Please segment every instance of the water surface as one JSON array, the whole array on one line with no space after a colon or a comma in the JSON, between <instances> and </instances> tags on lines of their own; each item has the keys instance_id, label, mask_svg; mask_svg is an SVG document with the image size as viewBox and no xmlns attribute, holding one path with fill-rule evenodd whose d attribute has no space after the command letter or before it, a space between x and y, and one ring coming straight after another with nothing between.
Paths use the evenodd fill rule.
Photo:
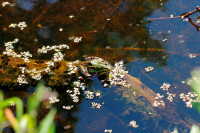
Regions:
<instances>
[{"instance_id":1,"label":"water surface","mask_svg":"<svg viewBox=\"0 0 200 133\"><path fill-rule=\"evenodd\" d=\"M62 105L69 104L69 100L66 96L65 91L61 91L59 97L61 102L57 105L58 109L57 132L96 133L104 132L105 129L112 129L113 133L132 132L147 132L151 133L164 132L172 132L176 126L182 132L189 132L190 125L199 123L200 116L195 109L186 107L184 102L179 98L179 94L183 92L186 93L191 91L189 86L183 82L190 77L190 71L199 66L199 32L188 22L183 21L179 18L169 19L158 19L150 21L155 18L163 18L172 16L180 16L180 14L194 10L200 2L194 1L178 0L174 1L162 0L158 1L154 0L127 0L123 1L119 0L95 0L91 1L85 0L70 0L66 1L50 0L45 1L33 0L17 0L8 2L17 4L13 7L8 5L0 8L1 20L1 40L1 44L5 42L14 40L14 38L19 38L20 42L15 47L16 51L29 51L33 54L35 59L51 59L53 54L38 56L37 49L48 45L56 45L64 43L69 45L70 49L64 51L66 60L84 60L84 55L101 57L113 64L118 61L123 60L126 68L132 76L139 78L142 82L156 93L165 95L164 101L167 103L164 109L159 109L155 112L149 112L143 107L147 105L135 105L121 94L118 92L117 87L104 88L97 77L92 77L94 82L87 88L101 91L103 95L101 99L87 100L83 98L79 104L71 111L62 110ZM172 103L167 100L166 92L159 88L166 82L171 84L170 93L177 94ZM28 26L23 30L16 28L7 28L12 23L17 23L25 20ZM91 101L104 103L102 109L97 109L91 108ZM138 128L133 128L128 123L133 120L137 121ZM145 71L145 67L154 66L154 71L147 73ZM81 41L77 43L69 38L72 37L82 37ZM190 58L189 54L195 54L196 58ZM195 19L199 14L197 13L190 18ZM4 46L1 45L0 51L4 51ZM166 111L166 116L162 116L164 111ZM152 116L155 113L157 117ZM136 110L140 107L140 111Z\"/></svg>"}]
</instances>

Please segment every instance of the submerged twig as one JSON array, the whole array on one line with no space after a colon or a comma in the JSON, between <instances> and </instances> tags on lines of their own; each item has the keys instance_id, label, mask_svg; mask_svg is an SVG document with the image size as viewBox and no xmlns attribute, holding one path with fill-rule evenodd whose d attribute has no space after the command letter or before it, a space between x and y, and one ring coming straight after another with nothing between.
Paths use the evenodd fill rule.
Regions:
<instances>
[{"instance_id":1,"label":"submerged twig","mask_svg":"<svg viewBox=\"0 0 200 133\"><path fill-rule=\"evenodd\" d=\"M167 17L155 18L147 18L147 19L152 21L155 20L162 20L169 19L180 18L182 16L176 16L174 17Z\"/></svg>"},{"instance_id":2,"label":"submerged twig","mask_svg":"<svg viewBox=\"0 0 200 133\"><path fill-rule=\"evenodd\" d=\"M158 18L147 18L147 19L152 21L155 20L169 19L178 18L186 19L188 21L197 29L198 32L200 28L200 26L196 25L192 20L190 17L190 15L194 14L195 13L200 12L200 8L198 5L194 11L191 11L182 15L173 17L174 16L170 17Z\"/></svg>"},{"instance_id":3,"label":"submerged twig","mask_svg":"<svg viewBox=\"0 0 200 133\"><path fill-rule=\"evenodd\" d=\"M180 16L182 17L180 18L185 19L190 22L190 25L191 23L193 27L194 26L197 30L198 32L200 28L200 26L196 25L192 20L190 17L190 15L194 14L195 13L200 12L200 8L198 5L195 10L187 13L183 15Z\"/></svg>"},{"instance_id":4,"label":"submerged twig","mask_svg":"<svg viewBox=\"0 0 200 133\"><path fill-rule=\"evenodd\" d=\"M34 24L40 19L43 14L45 14L46 11L48 7L46 7L40 15L36 18L35 17L34 21L31 23Z\"/></svg>"},{"instance_id":5,"label":"submerged twig","mask_svg":"<svg viewBox=\"0 0 200 133\"><path fill-rule=\"evenodd\" d=\"M187 13L183 15L181 15L182 18L189 17L191 17L189 16L197 12L200 12L200 7L198 5L195 10Z\"/></svg>"}]
</instances>

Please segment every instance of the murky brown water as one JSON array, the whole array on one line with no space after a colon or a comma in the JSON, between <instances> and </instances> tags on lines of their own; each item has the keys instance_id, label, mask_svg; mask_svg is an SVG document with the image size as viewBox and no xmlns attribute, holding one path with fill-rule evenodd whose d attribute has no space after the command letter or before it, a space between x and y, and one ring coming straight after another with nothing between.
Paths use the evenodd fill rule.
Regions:
<instances>
[{"instance_id":1,"label":"murky brown water","mask_svg":"<svg viewBox=\"0 0 200 133\"><path fill-rule=\"evenodd\" d=\"M103 108L99 110L91 109L90 101L83 98L80 103L76 105L72 111L63 110L62 106L71 103L66 94L64 89L60 90L60 102L56 105L58 108L58 115L56 120L58 132L76 132L78 133L89 132L93 133L104 132L104 129L112 129L113 133L132 132L172 132L175 126L182 132L189 131L190 126L199 122L199 116L195 109L186 108L184 103L178 98L180 93L191 91L188 85L181 83L190 77L190 71L199 65L199 32L188 22L183 22L180 18L168 19L160 19L152 21L149 18L159 18L170 17L170 15L178 16L183 13L194 10L199 3L194 1L190 2L185 0L170 1L164 0L101 0L62 0L58 1L54 0L50 1L30 0L17 0L8 2L18 4L13 7L9 5L0 8L0 30L1 42L0 50L1 54L5 48L3 44L8 41L12 41L18 37L20 42L14 45L16 52L29 51L33 54L33 59L52 59L53 53L38 55L36 50L43 46L63 44L69 45L70 49L63 51L65 60L83 60L85 55L98 56L108 61L112 64L123 59L130 75L139 78L142 82L156 93L160 93L167 97L166 93L159 88L165 82L170 83L172 88L169 92L178 94L172 103L166 100L166 105L164 109L147 109L144 100L139 98L142 105L136 105L130 100L131 94L122 95L123 92L130 93L128 92L114 88L103 88L98 79L94 78L92 83L88 89L97 89L103 92L103 97L98 102L104 102ZM8 27L12 23L18 23L24 21L26 22L28 26L23 29ZM136 120L139 127L133 128L128 125L131 120ZM145 73L144 67L153 66L154 70L149 73ZM81 42L74 41L75 37L81 37ZM196 55L196 58L190 58L190 54ZM18 95L26 97L27 93ZM10 96L17 94L17 92L13 92ZM53 88L58 90L60 88ZM155 110L155 112L150 111Z\"/></svg>"}]
</instances>

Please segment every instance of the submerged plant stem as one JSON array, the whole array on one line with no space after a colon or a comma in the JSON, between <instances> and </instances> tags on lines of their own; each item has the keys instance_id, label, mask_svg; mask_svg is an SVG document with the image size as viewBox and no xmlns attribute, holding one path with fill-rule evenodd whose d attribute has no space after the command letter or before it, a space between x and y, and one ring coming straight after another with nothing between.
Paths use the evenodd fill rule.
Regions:
<instances>
[{"instance_id":1,"label":"submerged plant stem","mask_svg":"<svg viewBox=\"0 0 200 133\"><path fill-rule=\"evenodd\" d=\"M12 112L11 109L7 108L5 108L4 111L6 117L11 124L15 130L15 131L19 131L19 123Z\"/></svg>"}]
</instances>

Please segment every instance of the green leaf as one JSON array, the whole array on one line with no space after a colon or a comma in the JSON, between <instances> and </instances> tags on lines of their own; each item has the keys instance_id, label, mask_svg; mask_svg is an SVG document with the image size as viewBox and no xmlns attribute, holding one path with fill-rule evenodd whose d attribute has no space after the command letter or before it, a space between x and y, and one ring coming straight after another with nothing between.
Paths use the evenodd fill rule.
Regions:
<instances>
[{"instance_id":1,"label":"green leaf","mask_svg":"<svg viewBox=\"0 0 200 133\"><path fill-rule=\"evenodd\" d=\"M0 103L0 109L3 109L7 107L11 106L11 102L14 102L16 106L16 115L18 120L20 120L22 115L23 115L23 103L21 99L17 97L13 97L8 99L7 99L1 102Z\"/></svg>"},{"instance_id":2,"label":"green leaf","mask_svg":"<svg viewBox=\"0 0 200 133\"><path fill-rule=\"evenodd\" d=\"M192 127L190 131L190 133L200 133L200 128L196 125L192 125Z\"/></svg>"},{"instance_id":3,"label":"green leaf","mask_svg":"<svg viewBox=\"0 0 200 133\"><path fill-rule=\"evenodd\" d=\"M39 128L38 133L51 133L55 132L52 130L56 129L52 127L53 122L54 124L53 120L54 122L54 117L56 113L56 109L54 108L52 108L48 114L41 122L39 125Z\"/></svg>"},{"instance_id":4,"label":"green leaf","mask_svg":"<svg viewBox=\"0 0 200 133\"><path fill-rule=\"evenodd\" d=\"M43 82L40 82L37 87L35 94L36 95L29 96L28 101L28 110L27 108L28 113L32 116L31 117L35 118L37 115L37 111L39 108L40 103L43 96L45 90L44 89L45 87Z\"/></svg>"},{"instance_id":5,"label":"green leaf","mask_svg":"<svg viewBox=\"0 0 200 133\"><path fill-rule=\"evenodd\" d=\"M25 132L31 133L35 133L36 132L37 122L36 120L32 118L29 114L24 114L21 119L19 123L20 127L21 130Z\"/></svg>"},{"instance_id":6,"label":"green leaf","mask_svg":"<svg viewBox=\"0 0 200 133\"><path fill-rule=\"evenodd\" d=\"M4 97L2 96L4 95L2 90L0 90L0 102L3 101Z\"/></svg>"}]
</instances>

